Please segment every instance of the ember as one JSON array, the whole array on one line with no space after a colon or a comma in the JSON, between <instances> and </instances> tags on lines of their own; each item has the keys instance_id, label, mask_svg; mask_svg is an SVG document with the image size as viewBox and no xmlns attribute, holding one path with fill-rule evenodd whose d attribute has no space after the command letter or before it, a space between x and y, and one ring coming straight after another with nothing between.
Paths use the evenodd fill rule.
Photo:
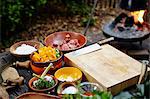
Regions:
<instances>
[{"instance_id":1,"label":"ember","mask_svg":"<svg viewBox=\"0 0 150 99\"><path fill-rule=\"evenodd\" d=\"M145 10L139 10L141 11L136 11L132 12L128 15L124 13L122 13L113 21L111 25L110 25L113 30L113 27L115 32L119 31L122 32L122 31L131 29L135 31L140 30L144 31L144 29L148 29L144 27L146 26L143 26L144 21L143 17L145 12Z\"/></svg>"},{"instance_id":2,"label":"ember","mask_svg":"<svg viewBox=\"0 0 150 99\"><path fill-rule=\"evenodd\" d=\"M140 22L142 24L144 22L143 18L145 11L146 10L139 10L141 11L137 11L131 12L131 14L134 18L134 22L136 23Z\"/></svg>"},{"instance_id":3,"label":"ember","mask_svg":"<svg viewBox=\"0 0 150 99\"><path fill-rule=\"evenodd\" d=\"M112 22L106 24L105 26L104 24L103 31L105 35L106 33L106 36L112 36L119 40L126 41L140 41L140 42L145 39L149 37L150 31L150 25L148 23L144 22L143 16L144 16L146 10L140 10L138 11L134 11L127 14L126 13L122 13L117 17L116 17L114 21L110 21Z\"/></svg>"}]
</instances>

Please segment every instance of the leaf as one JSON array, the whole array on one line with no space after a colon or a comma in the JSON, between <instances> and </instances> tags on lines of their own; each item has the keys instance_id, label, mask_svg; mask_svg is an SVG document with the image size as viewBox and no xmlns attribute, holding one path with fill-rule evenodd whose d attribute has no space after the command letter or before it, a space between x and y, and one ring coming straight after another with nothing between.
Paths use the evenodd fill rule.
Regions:
<instances>
[{"instance_id":1,"label":"leaf","mask_svg":"<svg viewBox=\"0 0 150 99\"><path fill-rule=\"evenodd\" d=\"M32 13L28 13L29 15L30 18L32 15Z\"/></svg>"},{"instance_id":2,"label":"leaf","mask_svg":"<svg viewBox=\"0 0 150 99\"><path fill-rule=\"evenodd\" d=\"M131 99L132 97L132 95L128 92L121 92L121 93L114 97L113 99Z\"/></svg>"},{"instance_id":3,"label":"leaf","mask_svg":"<svg viewBox=\"0 0 150 99\"><path fill-rule=\"evenodd\" d=\"M144 84L139 84L141 85L137 85L137 88L141 95L144 96Z\"/></svg>"}]
</instances>

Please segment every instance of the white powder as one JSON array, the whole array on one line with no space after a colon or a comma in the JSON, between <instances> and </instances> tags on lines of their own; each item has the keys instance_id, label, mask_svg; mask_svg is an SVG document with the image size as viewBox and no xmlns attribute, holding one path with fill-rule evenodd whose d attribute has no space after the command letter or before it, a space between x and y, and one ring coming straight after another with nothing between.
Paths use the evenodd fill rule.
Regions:
<instances>
[{"instance_id":1,"label":"white powder","mask_svg":"<svg viewBox=\"0 0 150 99\"><path fill-rule=\"evenodd\" d=\"M70 76L68 76L66 80L66 81L71 82L75 80Z\"/></svg>"},{"instance_id":2,"label":"white powder","mask_svg":"<svg viewBox=\"0 0 150 99\"><path fill-rule=\"evenodd\" d=\"M22 45L16 48L15 53L18 54L23 55L30 54L35 51L36 51L38 50L34 47L29 45L23 44Z\"/></svg>"},{"instance_id":3,"label":"white powder","mask_svg":"<svg viewBox=\"0 0 150 99\"><path fill-rule=\"evenodd\" d=\"M61 75L58 79L61 81L65 81L70 82L74 81L75 79L74 80L71 76L67 76Z\"/></svg>"},{"instance_id":4,"label":"white powder","mask_svg":"<svg viewBox=\"0 0 150 99\"><path fill-rule=\"evenodd\" d=\"M77 88L74 87L74 86L70 86L66 88L62 91L62 94L76 94L78 92Z\"/></svg>"}]
</instances>

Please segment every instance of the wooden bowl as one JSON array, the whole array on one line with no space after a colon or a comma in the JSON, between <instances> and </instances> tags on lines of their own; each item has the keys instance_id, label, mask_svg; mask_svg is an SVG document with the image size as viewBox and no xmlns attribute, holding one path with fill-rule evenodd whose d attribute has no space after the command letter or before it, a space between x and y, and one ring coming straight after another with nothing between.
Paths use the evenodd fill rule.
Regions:
<instances>
[{"instance_id":1,"label":"wooden bowl","mask_svg":"<svg viewBox=\"0 0 150 99\"><path fill-rule=\"evenodd\" d=\"M15 98L16 99L60 99L60 97L52 95L41 93L32 92L28 92L23 94L22 94Z\"/></svg>"},{"instance_id":2,"label":"wooden bowl","mask_svg":"<svg viewBox=\"0 0 150 99\"><path fill-rule=\"evenodd\" d=\"M34 47L37 49L40 48L41 44L40 42L34 41L22 41L18 42L14 44L10 47L10 53L17 57L30 57L28 56L32 53L28 54L19 54L15 53L16 48L22 45L22 44L26 44Z\"/></svg>"},{"instance_id":3,"label":"wooden bowl","mask_svg":"<svg viewBox=\"0 0 150 99\"><path fill-rule=\"evenodd\" d=\"M55 44L60 45L61 45L65 38L68 33L71 37L69 38L74 39L78 39L79 43L79 47L73 48L75 49L64 50L60 48L57 48L61 51L66 52L76 50L84 46L87 42L87 38L83 35L80 33L67 31L64 31L60 32L56 32L49 35L45 38L44 42L46 46L50 46L48 45L55 47L54 44L57 45Z\"/></svg>"},{"instance_id":4,"label":"wooden bowl","mask_svg":"<svg viewBox=\"0 0 150 99\"><path fill-rule=\"evenodd\" d=\"M54 80L55 82L54 86L50 87L51 88L41 89L37 89L33 87L33 82L39 78L35 77L34 77L30 79L28 84L30 88L34 91L39 92L51 91L52 90L57 86L58 82L58 81L54 76L50 75Z\"/></svg>"},{"instance_id":5,"label":"wooden bowl","mask_svg":"<svg viewBox=\"0 0 150 99\"><path fill-rule=\"evenodd\" d=\"M64 82L72 82L79 83L81 81L82 77L82 73L78 68L72 67L65 67L58 69L55 73L54 75L59 81ZM70 78L71 76L71 80Z\"/></svg>"}]
</instances>

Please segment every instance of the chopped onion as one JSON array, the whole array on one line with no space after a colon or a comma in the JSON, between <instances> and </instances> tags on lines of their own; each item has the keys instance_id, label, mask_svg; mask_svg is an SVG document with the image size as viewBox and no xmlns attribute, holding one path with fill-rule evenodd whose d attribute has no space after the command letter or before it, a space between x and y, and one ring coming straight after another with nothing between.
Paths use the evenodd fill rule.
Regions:
<instances>
[{"instance_id":1,"label":"chopped onion","mask_svg":"<svg viewBox=\"0 0 150 99\"><path fill-rule=\"evenodd\" d=\"M58 78L60 81L64 81L71 82L75 80L75 79L70 76L65 77L67 76L65 75L66 76L62 75Z\"/></svg>"},{"instance_id":2,"label":"chopped onion","mask_svg":"<svg viewBox=\"0 0 150 99\"><path fill-rule=\"evenodd\" d=\"M47 81L51 82L53 79L51 76L46 76L43 78Z\"/></svg>"}]
</instances>

